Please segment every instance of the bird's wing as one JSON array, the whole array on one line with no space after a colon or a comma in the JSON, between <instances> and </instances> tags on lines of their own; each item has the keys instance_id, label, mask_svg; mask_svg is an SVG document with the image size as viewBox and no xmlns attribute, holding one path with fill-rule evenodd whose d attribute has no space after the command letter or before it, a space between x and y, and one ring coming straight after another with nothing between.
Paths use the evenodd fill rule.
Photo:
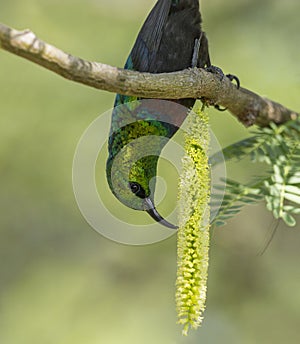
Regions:
<instances>
[{"instance_id":1,"label":"bird's wing","mask_svg":"<svg viewBox=\"0 0 300 344\"><path fill-rule=\"evenodd\" d=\"M164 26L168 17L172 0L158 0L158 1L148 16L141 29L134 45L126 63L125 68L130 69L136 70L142 72L151 72L151 69L155 67L155 57L161 41Z\"/></svg>"}]
</instances>

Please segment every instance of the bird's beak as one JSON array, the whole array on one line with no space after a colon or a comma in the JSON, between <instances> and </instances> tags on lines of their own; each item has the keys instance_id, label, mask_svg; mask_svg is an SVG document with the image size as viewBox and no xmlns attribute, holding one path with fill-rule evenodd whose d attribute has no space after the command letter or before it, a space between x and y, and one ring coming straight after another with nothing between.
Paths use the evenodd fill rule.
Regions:
<instances>
[{"instance_id":1,"label":"bird's beak","mask_svg":"<svg viewBox=\"0 0 300 344\"><path fill-rule=\"evenodd\" d=\"M167 227L173 229L178 229L178 227L172 224L166 220L160 215L156 209L152 200L148 197L149 198L145 198L145 209L148 213L154 220Z\"/></svg>"}]
</instances>

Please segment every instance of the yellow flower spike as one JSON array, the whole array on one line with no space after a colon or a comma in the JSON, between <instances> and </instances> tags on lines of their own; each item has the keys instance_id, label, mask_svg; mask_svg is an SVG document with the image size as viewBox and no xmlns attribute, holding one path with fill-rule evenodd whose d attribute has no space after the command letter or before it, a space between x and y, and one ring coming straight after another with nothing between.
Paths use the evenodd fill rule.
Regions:
<instances>
[{"instance_id":1,"label":"yellow flower spike","mask_svg":"<svg viewBox=\"0 0 300 344\"><path fill-rule=\"evenodd\" d=\"M199 110L194 111L188 115L188 127L185 137L185 155L181 162L183 166L179 184L179 224L177 250L178 261L177 266L176 297L176 302L178 318L178 323L184 325L182 333L187 336L189 328L196 329L201 325L205 308L207 281L209 241L209 217L210 211L209 207L210 189L210 170L208 160L209 139L208 116Z\"/></svg>"}]
</instances>

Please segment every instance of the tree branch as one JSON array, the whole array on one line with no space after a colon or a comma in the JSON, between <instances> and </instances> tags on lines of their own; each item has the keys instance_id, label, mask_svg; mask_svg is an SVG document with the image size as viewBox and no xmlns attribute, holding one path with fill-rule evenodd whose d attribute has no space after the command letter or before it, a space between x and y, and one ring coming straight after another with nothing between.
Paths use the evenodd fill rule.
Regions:
<instances>
[{"instance_id":1,"label":"tree branch","mask_svg":"<svg viewBox=\"0 0 300 344\"><path fill-rule=\"evenodd\" d=\"M246 126L254 124L264 126L271 122L280 124L292 119L296 119L299 114L286 108L282 105L242 88L238 89L228 78L221 78L217 75L197 68L170 73L152 74L126 70L95 62L86 61L68 54L49 44L37 38L35 34L29 30L18 31L0 23L0 47L5 50L29 60L60 75L65 78L99 89L121 94L147 98L175 99L186 98L200 98L210 105L220 105L225 107Z\"/></svg>"}]
</instances>

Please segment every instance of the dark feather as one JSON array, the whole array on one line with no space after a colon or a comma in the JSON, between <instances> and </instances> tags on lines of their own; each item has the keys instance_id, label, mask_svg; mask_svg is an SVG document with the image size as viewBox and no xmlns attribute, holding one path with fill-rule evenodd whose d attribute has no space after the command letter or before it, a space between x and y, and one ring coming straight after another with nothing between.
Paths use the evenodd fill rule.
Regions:
<instances>
[{"instance_id":1,"label":"dark feather","mask_svg":"<svg viewBox=\"0 0 300 344\"><path fill-rule=\"evenodd\" d=\"M169 13L172 0L159 0L151 11L143 25L139 33L130 55L131 61L132 59L133 69L142 72L150 72L151 68L151 64L153 64L156 59L156 55L158 51L161 41L164 29Z\"/></svg>"},{"instance_id":2,"label":"dark feather","mask_svg":"<svg viewBox=\"0 0 300 344\"><path fill-rule=\"evenodd\" d=\"M182 70L191 66L195 40L201 38L201 43L198 63L198 67L210 66L206 36L201 30L201 16L199 10L199 0L181 0L177 1L167 0L159 0L154 7L148 16L141 29L125 66L125 68L132 69L142 72L158 73Z\"/></svg>"}]
</instances>

